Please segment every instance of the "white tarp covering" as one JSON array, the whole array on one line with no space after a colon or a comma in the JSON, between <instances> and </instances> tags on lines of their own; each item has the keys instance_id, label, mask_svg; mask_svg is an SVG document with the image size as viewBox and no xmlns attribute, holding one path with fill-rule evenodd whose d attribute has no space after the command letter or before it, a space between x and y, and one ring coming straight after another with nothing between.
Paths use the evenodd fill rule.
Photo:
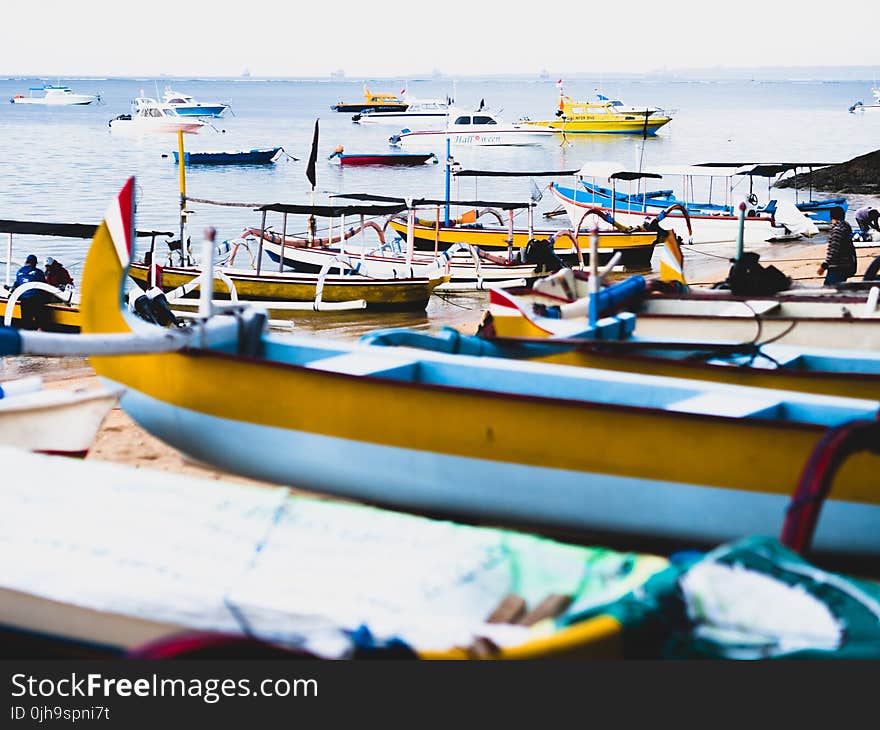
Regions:
<instances>
[{"instance_id":1,"label":"white tarp covering","mask_svg":"<svg viewBox=\"0 0 880 730\"><path fill-rule=\"evenodd\" d=\"M340 656L350 646L340 629L354 630L364 623L378 637L398 636L415 647L439 649L469 645L476 636L487 636L500 645L520 644L534 629L511 625L485 625L484 620L507 594L516 593L532 608L552 593L572 595L571 613L618 598L667 564L664 559L568 545L510 531L471 527L360 506L294 496L285 488L249 487L88 461L76 462L0 447L6 478L0 490L0 624L88 639L115 646L129 646L185 628L238 633L244 629L264 639L301 645L325 655ZM50 618L49 625L35 625L38 616Z\"/></svg>"}]
</instances>

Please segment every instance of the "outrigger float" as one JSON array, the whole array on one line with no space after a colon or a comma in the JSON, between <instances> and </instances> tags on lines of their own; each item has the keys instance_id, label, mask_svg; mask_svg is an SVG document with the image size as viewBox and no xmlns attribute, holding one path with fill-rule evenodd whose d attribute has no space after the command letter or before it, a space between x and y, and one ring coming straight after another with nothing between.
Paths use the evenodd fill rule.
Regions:
<instances>
[{"instance_id":1,"label":"outrigger float","mask_svg":"<svg viewBox=\"0 0 880 730\"><path fill-rule=\"evenodd\" d=\"M790 490L813 451L839 430L878 419L878 402L530 362L435 353L265 334L265 314L239 307L229 308L236 316L214 315L210 300L203 292L204 318L184 331L169 331L133 317L124 309L122 291L133 243L133 180L129 180L95 235L83 276L83 336L4 332L5 353L90 352L97 374L128 389L121 404L144 428L192 457L247 476L411 509L521 523L562 526L589 533L716 543L746 534L775 532ZM814 542L817 552L880 555L880 498L875 487L880 455L860 452L841 466ZM550 431L567 434L565 448L555 439L523 437Z\"/></svg>"}]
</instances>

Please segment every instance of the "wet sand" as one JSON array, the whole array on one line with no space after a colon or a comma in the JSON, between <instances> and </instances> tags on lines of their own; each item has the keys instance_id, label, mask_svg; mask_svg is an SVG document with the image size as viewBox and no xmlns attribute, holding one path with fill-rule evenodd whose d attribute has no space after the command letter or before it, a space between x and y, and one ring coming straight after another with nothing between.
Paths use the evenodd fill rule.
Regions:
<instances>
[{"instance_id":1,"label":"wet sand","mask_svg":"<svg viewBox=\"0 0 880 730\"><path fill-rule=\"evenodd\" d=\"M453 326L469 333L474 331L487 305L487 293L459 294L433 298L427 313L378 315L360 313L337 315L307 314L296 320L292 333L320 333L325 336L351 340L370 330L382 327L432 328L442 326ZM190 461L177 451L144 431L117 406L107 417L87 458L208 478L255 484L260 483ZM85 358L68 358L9 357L0 359L0 381L36 374L42 376L48 388L98 388L101 384ZM825 254L825 235L813 240L771 244L750 248L759 252L763 263L772 263L794 278L798 285L817 286L822 283L815 270ZM685 269L690 283L707 286L724 279L730 266L730 243L716 246L685 247ZM879 245L862 245L857 250L860 276L880 251Z\"/></svg>"}]
</instances>

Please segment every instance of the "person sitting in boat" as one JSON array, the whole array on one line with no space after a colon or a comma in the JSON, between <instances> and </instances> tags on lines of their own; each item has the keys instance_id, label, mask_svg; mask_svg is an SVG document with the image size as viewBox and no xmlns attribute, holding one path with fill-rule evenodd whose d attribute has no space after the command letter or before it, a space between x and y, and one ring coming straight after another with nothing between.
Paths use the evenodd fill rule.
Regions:
<instances>
[{"instance_id":1,"label":"person sitting in boat","mask_svg":"<svg viewBox=\"0 0 880 730\"><path fill-rule=\"evenodd\" d=\"M21 328L32 330L41 328L43 307L46 301L46 292L38 289L31 289L22 293L19 297L19 301L21 312ZM37 282L45 284L45 276L43 271L37 267L37 256L32 254L26 258L25 264L17 272L14 284L13 290L25 284Z\"/></svg>"},{"instance_id":2,"label":"person sitting in boat","mask_svg":"<svg viewBox=\"0 0 880 730\"><path fill-rule=\"evenodd\" d=\"M855 215L855 219L859 227L862 240L872 240L869 236L871 228L880 233L880 211L873 207L869 206L864 206L856 211Z\"/></svg>"},{"instance_id":3,"label":"person sitting in boat","mask_svg":"<svg viewBox=\"0 0 880 730\"><path fill-rule=\"evenodd\" d=\"M67 286L74 287L74 281L65 267L59 262L52 257L47 257L45 261L45 279L46 283L59 289L64 290Z\"/></svg>"},{"instance_id":4,"label":"person sitting in boat","mask_svg":"<svg viewBox=\"0 0 880 730\"><path fill-rule=\"evenodd\" d=\"M845 214L842 208L837 206L832 208L830 212L831 226L825 260L820 265L817 272L820 275L825 273L824 286L832 286L844 282L850 277L855 275L857 267L856 254L852 239L853 233L851 226L845 221Z\"/></svg>"}]
</instances>

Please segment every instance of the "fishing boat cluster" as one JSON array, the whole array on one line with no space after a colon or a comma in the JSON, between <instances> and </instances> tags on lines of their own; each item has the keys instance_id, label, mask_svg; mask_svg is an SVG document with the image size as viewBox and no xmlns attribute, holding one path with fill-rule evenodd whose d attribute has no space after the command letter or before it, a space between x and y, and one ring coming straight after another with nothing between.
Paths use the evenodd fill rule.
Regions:
<instances>
[{"instance_id":1,"label":"fishing boat cluster","mask_svg":"<svg viewBox=\"0 0 880 730\"><path fill-rule=\"evenodd\" d=\"M349 658L393 656L454 659L564 657L879 658L880 453L880 263L858 281L803 286L759 259L759 246L814 237L846 217L847 201L797 189L793 200L771 198L774 181L831 163L728 161L653 168L591 161L569 170L463 169L450 153L457 145L516 146L577 133L654 134L674 117L659 107L626 107L619 100L573 101L560 85L554 117L506 124L482 102L472 111L457 110L452 99L410 100L364 90L364 102L333 105L359 125L388 125L393 147L427 146L429 153L335 150L333 162L384 167L444 162L445 193L432 198L344 192L315 201L318 122L305 173L314 192L309 202L248 204L199 198L186 191L186 168L194 164L261 164L276 160L280 149L189 154L182 136L228 108L168 90L162 103L140 96L130 116L110 125L177 134L181 208L172 231L141 230L135 225L135 179L128 179L96 225L0 221L8 240L2 355L88 358L105 387L88 393L44 388L36 378L1 383L0 451L34 478L5 485L0 502L0 641L21 654L150 658L199 655ZM139 425L192 460L277 487L247 486L80 461L116 403ZM425 311L435 296L454 298L464 291L482 303L476 329L376 327L356 341L295 333L298 316L327 317L338 311ZM61 288L38 276L13 281L13 238L57 236L92 240L80 282ZM490 177L550 182L520 202L451 195L451 188ZM241 235L221 242L209 225L194 245L188 211L218 205L242 208ZM703 248L730 259L729 275L712 288L689 284L686 254ZM304 497L290 487L347 500Z\"/></svg>"}]
</instances>

